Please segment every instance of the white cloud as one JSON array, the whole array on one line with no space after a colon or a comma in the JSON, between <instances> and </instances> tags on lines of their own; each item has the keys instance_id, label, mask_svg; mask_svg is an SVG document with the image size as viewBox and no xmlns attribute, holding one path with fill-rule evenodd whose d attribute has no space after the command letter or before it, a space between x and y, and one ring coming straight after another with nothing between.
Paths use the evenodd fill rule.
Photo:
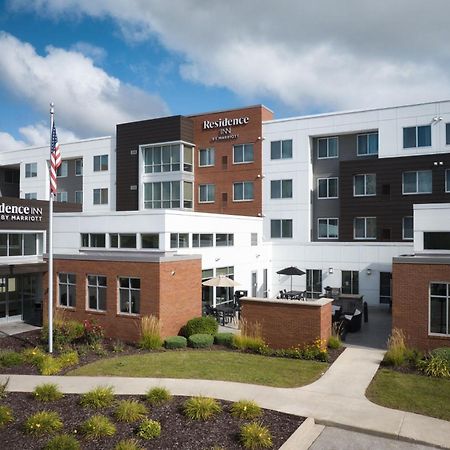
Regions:
<instances>
[{"instance_id":1,"label":"white cloud","mask_svg":"<svg viewBox=\"0 0 450 450\"><path fill-rule=\"evenodd\" d=\"M105 49L91 44L83 41L80 41L71 46L71 50L75 52L81 53L85 56L93 60L94 62L99 63L106 59L107 53Z\"/></svg>"},{"instance_id":2,"label":"white cloud","mask_svg":"<svg viewBox=\"0 0 450 450\"><path fill-rule=\"evenodd\" d=\"M22 148L26 146L26 143L13 137L11 134L4 132L0 132L0 151L10 150L14 150Z\"/></svg>"}]
</instances>

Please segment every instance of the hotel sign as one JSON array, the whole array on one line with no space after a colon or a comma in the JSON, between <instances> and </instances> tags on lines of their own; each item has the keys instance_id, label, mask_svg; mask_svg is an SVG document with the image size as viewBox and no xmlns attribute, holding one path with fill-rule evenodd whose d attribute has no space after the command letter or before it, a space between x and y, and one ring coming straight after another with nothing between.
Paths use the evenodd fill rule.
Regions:
<instances>
[{"instance_id":1,"label":"hotel sign","mask_svg":"<svg viewBox=\"0 0 450 450\"><path fill-rule=\"evenodd\" d=\"M219 134L211 139L211 142L226 140L230 140L237 139L240 135L232 131L232 127L239 126L243 126L249 124L250 118L246 116L242 117L234 118L220 118L214 121L206 120L203 121L203 125L202 127L204 131L208 130L212 130L219 129Z\"/></svg>"},{"instance_id":2,"label":"hotel sign","mask_svg":"<svg viewBox=\"0 0 450 450\"><path fill-rule=\"evenodd\" d=\"M42 222L43 212L43 208L23 205L14 205L6 204L3 201L0 205L0 221L5 222Z\"/></svg>"}]
</instances>

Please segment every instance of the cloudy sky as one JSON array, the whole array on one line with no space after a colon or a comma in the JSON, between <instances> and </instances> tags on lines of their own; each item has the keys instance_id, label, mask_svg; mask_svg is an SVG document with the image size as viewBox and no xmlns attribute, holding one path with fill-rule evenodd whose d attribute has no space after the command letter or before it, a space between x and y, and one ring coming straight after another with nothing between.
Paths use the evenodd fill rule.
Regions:
<instances>
[{"instance_id":1,"label":"cloudy sky","mask_svg":"<svg viewBox=\"0 0 450 450\"><path fill-rule=\"evenodd\" d=\"M262 103L275 111L276 117L282 117L347 109L356 109L450 99L450 28L447 23L450 12L449 0L346 0L165 0L0 0L0 150L48 143L48 102L55 101L57 127L60 141L114 134L115 123L173 114L188 114Z\"/></svg>"}]
</instances>

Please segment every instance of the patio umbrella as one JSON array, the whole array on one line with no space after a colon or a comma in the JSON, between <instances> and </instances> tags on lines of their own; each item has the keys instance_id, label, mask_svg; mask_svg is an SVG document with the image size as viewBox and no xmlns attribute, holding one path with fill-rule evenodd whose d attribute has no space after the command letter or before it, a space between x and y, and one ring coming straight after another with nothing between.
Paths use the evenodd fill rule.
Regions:
<instances>
[{"instance_id":1,"label":"patio umbrella","mask_svg":"<svg viewBox=\"0 0 450 450\"><path fill-rule=\"evenodd\" d=\"M296 267L292 266L288 267L287 267L278 271L277 270L277 274L283 275L287 275L291 276L291 289L290 289L292 292L292 277L296 275L296 276L300 276L305 274L305 272L301 270Z\"/></svg>"},{"instance_id":2,"label":"patio umbrella","mask_svg":"<svg viewBox=\"0 0 450 450\"><path fill-rule=\"evenodd\" d=\"M206 286L223 287L231 287L240 286L240 284L228 277L223 275L219 275L203 282L202 285Z\"/></svg>"}]
</instances>

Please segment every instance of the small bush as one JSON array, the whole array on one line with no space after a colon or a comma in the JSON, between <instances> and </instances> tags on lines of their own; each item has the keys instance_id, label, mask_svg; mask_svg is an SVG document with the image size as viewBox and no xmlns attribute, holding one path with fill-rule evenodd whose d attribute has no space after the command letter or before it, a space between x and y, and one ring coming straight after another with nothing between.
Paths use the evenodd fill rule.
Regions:
<instances>
[{"instance_id":1,"label":"small bush","mask_svg":"<svg viewBox=\"0 0 450 450\"><path fill-rule=\"evenodd\" d=\"M90 351L94 352L96 355L101 356L106 356L107 354L107 352L102 343L102 342L98 341L100 342L94 342L91 344L89 346Z\"/></svg>"},{"instance_id":2,"label":"small bush","mask_svg":"<svg viewBox=\"0 0 450 450\"><path fill-rule=\"evenodd\" d=\"M83 337L84 333L84 327L82 323L74 320L65 320L63 316L59 317L55 317L53 324L53 343L56 348L62 348L70 344L74 341ZM41 337L42 341L48 343L48 324L43 326L41 333Z\"/></svg>"},{"instance_id":3,"label":"small bush","mask_svg":"<svg viewBox=\"0 0 450 450\"><path fill-rule=\"evenodd\" d=\"M438 356L447 361L450 368L450 347L440 347L442 348L437 348L431 351L431 354L434 355Z\"/></svg>"},{"instance_id":4,"label":"small bush","mask_svg":"<svg viewBox=\"0 0 450 450\"><path fill-rule=\"evenodd\" d=\"M342 345L341 339L337 336L331 335L328 340L327 346L331 349L339 349Z\"/></svg>"},{"instance_id":5,"label":"small bush","mask_svg":"<svg viewBox=\"0 0 450 450\"><path fill-rule=\"evenodd\" d=\"M162 346L163 342L160 335L160 322L158 318L152 315L142 317L141 322L141 338L139 342L140 347L144 349L151 350L160 348Z\"/></svg>"},{"instance_id":6,"label":"small bush","mask_svg":"<svg viewBox=\"0 0 450 450\"><path fill-rule=\"evenodd\" d=\"M147 401L148 402L153 406L157 406L165 403L171 400L172 396L170 392L166 388L160 387L154 387L147 391L145 397Z\"/></svg>"},{"instance_id":7,"label":"small bush","mask_svg":"<svg viewBox=\"0 0 450 450\"><path fill-rule=\"evenodd\" d=\"M74 351L68 351L64 353L61 354L58 358L58 360L61 366L61 368L63 368L78 364L79 362L79 357L77 351L72 350Z\"/></svg>"},{"instance_id":8,"label":"small bush","mask_svg":"<svg viewBox=\"0 0 450 450\"><path fill-rule=\"evenodd\" d=\"M87 407L97 408L97 409L110 406L114 400L114 392L112 387L100 386L82 395L80 402L81 405Z\"/></svg>"},{"instance_id":9,"label":"small bush","mask_svg":"<svg viewBox=\"0 0 450 450\"><path fill-rule=\"evenodd\" d=\"M103 415L94 415L88 419L82 424L81 429L86 438L91 439L96 439L102 437L115 435L116 429L115 425L111 422L109 418Z\"/></svg>"},{"instance_id":10,"label":"small bush","mask_svg":"<svg viewBox=\"0 0 450 450\"><path fill-rule=\"evenodd\" d=\"M418 366L419 370L423 371L427 376L431 376L441 378L450 378L450 365L448 361L442 356L439 352L438 354L430 354L428 358L424 360L419 362Z\"/></svg>"},{"instance_id":11,"label":"small bush","mask_svg":"<svg viewBox=\"0 0 450 450\"><path fill-rule=\"evenodd\" d=\"M56 384L51 383L43 384L36 386L32 394L34 398L40 401L45 402L55 401L61 399L63 395Z\"/></svg>"},{"instance_id":12,"label":"small bush","mask_svg":"<svg viewBox=\"0 0 450 450\"><path fill-rule=\"evenodd\" d=\"M68 434L61 434L55 436L48 442L44 448L44 450L77 450L81 449L80 444L76 438Z\"/></svg>"},{"instance_id":13,"label":"small bush","mask_svg":"<svg viewBox=\"0 0 450 450\"><path fill-rule=\"evenodd\" d=\"M249 400L240 400L240 401L233 403L230 409L232 416L243 419L253 419L260 416L262 414L262 410L260 406L256 402Z\"/></svg>"},{"instance_id":14,"label":"small bush","mask_svg":"<svg viewBox=\"0 0 450 450\"><path fill-rule=\"evenodd\" d=\"M210 316L206 316L204 317L200 317L189 320L185 326L184 329L185 336L188 338L195 334L209 334L213 336L217 333L218 329L218 323L214 317Z\"/></svg>"},{"instance_id":15,"label":"small bush","mask_svg":"<svg viewBox=\"0 0 450 450\"><path fill-rule=\"evenodd\" d=\"M138 428L136 433L138 437L148 440L156 438L160 436L161 432L161 424L157 421L146 418L140 424Z\"/></svg>"},{"instance_id":16,"label":"small bush","mask_svg":"<svg viewBox=\"0 0 450 450\"><path fill-rule=\"evenodd\" d=\"M117 339L113 342L112 347L113 352L118 353L120 353L124 351L125 347L125 345L123 341Z\"/></svg>"},{"instance_id":17,"label":"small bush","mask_svg":"<svg viewBox=\"0 0 450 450\"><path fill-rule=\"evenodd\" d=\"M233 333L217 333L214 338L214 342L218 345L222 345L228 347L232 347L233 341Z\"/></svg>"},{"instance_id":18,"label":"small bush","mask_svg":"<svg viewBox=\"0 0 450 450\"><path fill-rule=\"evenodd\" d=\"M190 336L189 335L188 342L189 346L193 348L208 348L212 346L214 341L214 337L212 335L208 334L194 334Z\"/></svg>"},{"instance_id":19,"label":"small bush","mask_svg":"<svg viewBox=\"0 0 450 450\"><path fill-rule=\"evenodd\" d=\"M53 356L49 355L43 355L40 359L37 365L39 370L40 374L45 375L54 375L60 372L62 368L61 363L58 358L54 358Z\"/></svg>"},{"instance_id":20,"label":"small bush","mask_svg":"<svg viewBox=\"0 0 450 450\"><path fill-rule=\"evenodd\" d=\"M63 424L58 413L53 411L45 411L45 410L36 413L29 417L25 422L24 426L26 432L32 434L36 435L51 434L56 432L60 430L63 426Z\"/></svg>"},{"instance_id":21,"label":"small bush","mask_svg":"<svg viewBox=\"0 0 450 450\"><path fill-rule=\"evenodd\" d=\"M396 366L400 366L404 364L406 360L406 350L405 337L404 332L400 329L394 328L388 340L388 349L384 357L383 362L388 365Z\"/></svg>"},{"instance_id":22,"label":"small bush","mask_svg":"<svg viewBox=\"0 0 450 450\"><path fill-rule=\"evenodd\" d=\"M118 421L127 422L134 422L143 418L148 412L148 411L145 405L135 400L123 400L118 402L115 412L115 416Z\"/></svg>"},{"instance_id":23,"label":"small bush","mask_svg":"<svg viewBox=\"0 0 450 450\"><path fill-rule=\"evenodd\" d=\"M233 347L243 351L248 350L254 352L259 352L260 349L265 346L265 343L262 336L262 325L258 322L248 322L244 319L240 319L240 328L241 332L239 336L239 334L233 335Z\"/></svg>"},{"instance_id":24,"label":"small bush","mask_svg":"<svg viewBox=\"0 0 450 450\"><path fill-rule=\"evenodd\" d=\"M28 348L22 351L22 355L26 363L38 366L43 357L46 355L43 350L37 347L33 348Z\"/></svg>"},{"instance_id":25,"label":"small bush","mask_svg":"<svg viewBox=\"0 0 450 450\"><path fill-rule=\"evenodd\" d=\"M270 432L268 428L257 422L253 422L241 426L240 433L240 441L245 449L251 449L268 448L273 446L272 437Z\"/></svg>"},{"instance_id":26,"label":"small bush","mask_svg":"<svg viewBox=\"0 0 450 450\"><path fill-rule=\"evenodd\" d=\"M220 404L216 399L200 396L195 396L197 397L192 397L185 401L183 407L184 412L187 417L192 420L207 420L213 416L221 412L222 409Z\"/></svg>"},{"instance_id":27,"label":"small bush","mask_svg":"<svg viewBox=\"0 0 450 450\"><path fill-rule=\"evenodd\" d=\"M186 348L187 344L187 340L185 337L181 336L170 336L165 339L164 344L165 348L170 349Z\"/></svg>"},{"instance_id":28,"label":"small bush","mask_svg":"<svg viewBox=\"0 0 450 450\"><path fill-rule=\"evenodd\" d=\"M102 326L98 324L95 320L84 320L83 325L82 323L83 329L83 334L84 338L88 344L93 345L100 343L104 336L104 330Z\"/></svg>"},{"instance_id":29,"label":"small bush","mask_svg":"<svg viewBox=\"0 0 450 450\"><path fill-rule=\"evenodd\" d=\"M22 354L18 352L12 351L1 351L0 354L0 367L11 367L20 365L24 363L24 358Z\"/></svg>"},{"instance_id":30,"label":"small bush","mask_svg":"<svg viewBox=\"0 0 450 450\"><path fill-rule=\"evenodd\" d=\"M133 439L124 439L126 440L121 440L114 448L114 450L144 450L144 448L140 446L137 440Z\"/></svg>"},{"instance_id":31,"label":"small bush","mask_svg":"<svg viewBox=\"0 0 450 450\"><path fill-rule=\"evenodd\" d=\"M9 423L13 421L13 415L12 411L9 407L4 405L0 405L0 428Z\"/></svg>"}]
</instances>

